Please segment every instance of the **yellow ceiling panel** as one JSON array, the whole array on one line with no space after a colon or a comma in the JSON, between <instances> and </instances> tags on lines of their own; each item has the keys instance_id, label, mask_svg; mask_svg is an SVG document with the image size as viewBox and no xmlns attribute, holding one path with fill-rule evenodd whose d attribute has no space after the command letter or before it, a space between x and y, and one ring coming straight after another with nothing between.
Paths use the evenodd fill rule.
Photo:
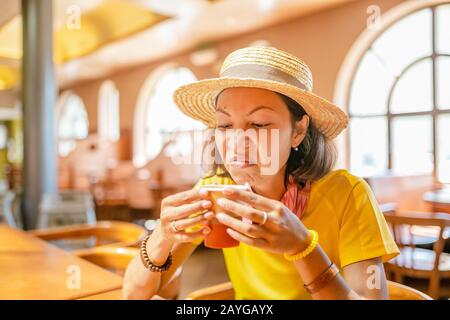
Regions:
<instances>
[{"instance_id":1,"label":"yellow ceiling panel","mask_svg":"<svg viewBox=\"0 0 450 320\"><path fill-rule=\"evenodd\" d=\"M81 13L79 26L71 23L60 27L54 32L54 54L55 62L60 63L75 59L88 54L108 43L119 40L146 29L162 21L169 18L129 2L117 0L108 0L101 3L93 9ZM22 57L22 26L21 15L14 18L0 29L0 58L19 59Z\"/></svg>"},{"instance_id":2,"label":"yellow ceiling panel","mask_svg":"<svg viewBox=\"0 0 450 320\"><path fill-rule=\"evenodd\" d=\"M15 17L1 28L0 29L0 57L10 59L20 59L22 56L22 24L21 15Z\"/></svg>"},{"instance_id":3,"label":"yellow ceiling panel","mask_svg":"<svg viewBox=\"0 0 450 320\"><path fill-rule=\"evenodd\" d=\"M102 3L94 9L81 14L80 25L73 27L64 26L55 31L55 58L57 62L64 62L89 54L105 44L118 40L148 28L164 20L169 18L128 2L115 0L110 0Z\"/></svg>"},{"instance_id":4,"label":"yellow ceiling panel","mask_svg":"<svg viewBox=\"0 0 450 320\"><path fill-rule=\"evenodd\" d=\"M0 90L7 90L17 86L19 84L20 78L20 70L13 67L5 65L0 65Z\"/></svg>"},{"instance_id":5,"label":"yellow ceiling panel","mask_svg":"<svg viewBox=\"0 0 450 320\"><path fill-rule=\"evenodd\" d=\"M79 24L69 23L61 26L54 31L54 59L56 63L63 63L91 53L106 44L119 40L148 28L170 17L161 15L129 2L117 0L106 0L93 8L80 13ZM0 58L15 60L20 60L22 56L22 20L19 14L0 29ZM17 86L20 81L20 68L0 64L0 90L5 90Z\"/></svg>"}]
</instances>

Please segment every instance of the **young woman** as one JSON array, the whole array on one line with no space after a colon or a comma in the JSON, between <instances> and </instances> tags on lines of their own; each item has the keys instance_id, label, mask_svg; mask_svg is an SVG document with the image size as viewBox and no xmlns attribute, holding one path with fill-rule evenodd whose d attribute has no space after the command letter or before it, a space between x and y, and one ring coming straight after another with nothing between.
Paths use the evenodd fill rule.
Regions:
<instances>
[{"instance_id":1,"label":"young woman","mask_svg":"<svg viewBox=\"0 0 450 320\"><path fill-rule=\"evenodd\" d=\"M298 58L275 48L251 47L235 51L226 58L219 78L203 80L180 88L174 94L174 101L184 113L215 128L217 149L223 162L197 184L250 184L252 191L229 189L223 191L223 197L216 202L221 210L210 211L212 204L205 189L197 188L165 198L162 202L160 223L142 248L143 259L136 257L130 264L125 275L124 296L130 299L149 299L161 292L170 282L174 274L210 230L209 221L214 218L227 226L227 234L240 242L239 246L223 249L228 274L238 299L387 299L387 291L383 263L397 255L398 251L372 192L366 182L344 170L334 170L335 152L332 141L347 125L347 116L336 106L312 93L312 76L308 67ZM245 152L256 146L256 161L251 161L247 154L237 151L236 144L231 147L223 132L256 131L254 138L239 138ZM277 167L268 174L262 159L265 153ZM255 142L262 137L263 131L269 139L265 144ZM250 219L252 223L243 222L242 218Z\"/></svg>"}]
</instances>

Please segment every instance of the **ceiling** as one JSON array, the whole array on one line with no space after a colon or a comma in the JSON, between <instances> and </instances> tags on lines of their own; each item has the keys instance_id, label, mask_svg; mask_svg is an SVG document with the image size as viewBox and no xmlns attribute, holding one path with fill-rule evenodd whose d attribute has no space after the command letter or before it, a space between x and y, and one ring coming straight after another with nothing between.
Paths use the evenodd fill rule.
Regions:
<instances>
[{"instance_id":1,"label":"ceiling","mask_svg":"<svg viewBox=\"0 0 450 320\"><path fill-rule=\"evenodd\" d=\"M56 72L59 86L64 87L77 82L105 76L115 71L154 60L196 47L202 43L251 31L290 19L322 10L353 0L193 0L54 0L54 58L57 65ZM21 21L19 0L1 0L0 5L0 91L12 88L20 83L19 71L21 52Z\"/></svg>"}]
</instances>

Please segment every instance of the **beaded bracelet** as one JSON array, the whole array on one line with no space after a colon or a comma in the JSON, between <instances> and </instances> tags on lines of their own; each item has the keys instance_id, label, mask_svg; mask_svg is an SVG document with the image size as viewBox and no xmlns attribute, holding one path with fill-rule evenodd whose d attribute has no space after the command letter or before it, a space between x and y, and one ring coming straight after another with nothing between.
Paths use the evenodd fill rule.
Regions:
<instances>
[{"instance_id":1,"label":"beaded bracelet","mask_svg":"<svg viewBox=\"0 0 450 320\"><path fill-rule=\"evenodd\" d=\"M140 254L141 260L146 269L147 269L153 272L160 272L167 271L170 267L172 263L172 255L169 251L169 255L165 263L161 266L154 265L151 261L148 255L146 245L150 235L147 235L144 239L141 244Z\"/></svg>"},{"instance_id":2,"label":"beaded bracelet","mask_svg":"<svg viewBox=\"0 0 450 320\"><path fill-rule=\"evenodd\" d=\"M294 255L290 255L285 253L284 256L288 261L294 261L305 258L307 256L315 249L318 243L319 236L317 232L314 230L309 230L312 239L310 243L306 249Z\"/></svg>"}]
</instances>

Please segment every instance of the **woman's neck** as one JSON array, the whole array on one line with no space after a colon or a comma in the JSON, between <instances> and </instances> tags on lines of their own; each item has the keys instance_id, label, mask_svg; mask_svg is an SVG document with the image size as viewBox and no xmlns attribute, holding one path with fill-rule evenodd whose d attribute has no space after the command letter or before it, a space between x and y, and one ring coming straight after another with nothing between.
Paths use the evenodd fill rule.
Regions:
<instances>
[{"instance_id":1,"label":"woman's neck","mask_svg":"<svg viewBox=\"0 0 450 320\"><path fill-rule=\"evenodd\" d=\"M284 179L285 171L281 170L277 174L269 177L262 182L252 187L253 191L267 198L276 200L280 200L286 191L286 188L284 183Z\"/></svg>"}]
</instances>

